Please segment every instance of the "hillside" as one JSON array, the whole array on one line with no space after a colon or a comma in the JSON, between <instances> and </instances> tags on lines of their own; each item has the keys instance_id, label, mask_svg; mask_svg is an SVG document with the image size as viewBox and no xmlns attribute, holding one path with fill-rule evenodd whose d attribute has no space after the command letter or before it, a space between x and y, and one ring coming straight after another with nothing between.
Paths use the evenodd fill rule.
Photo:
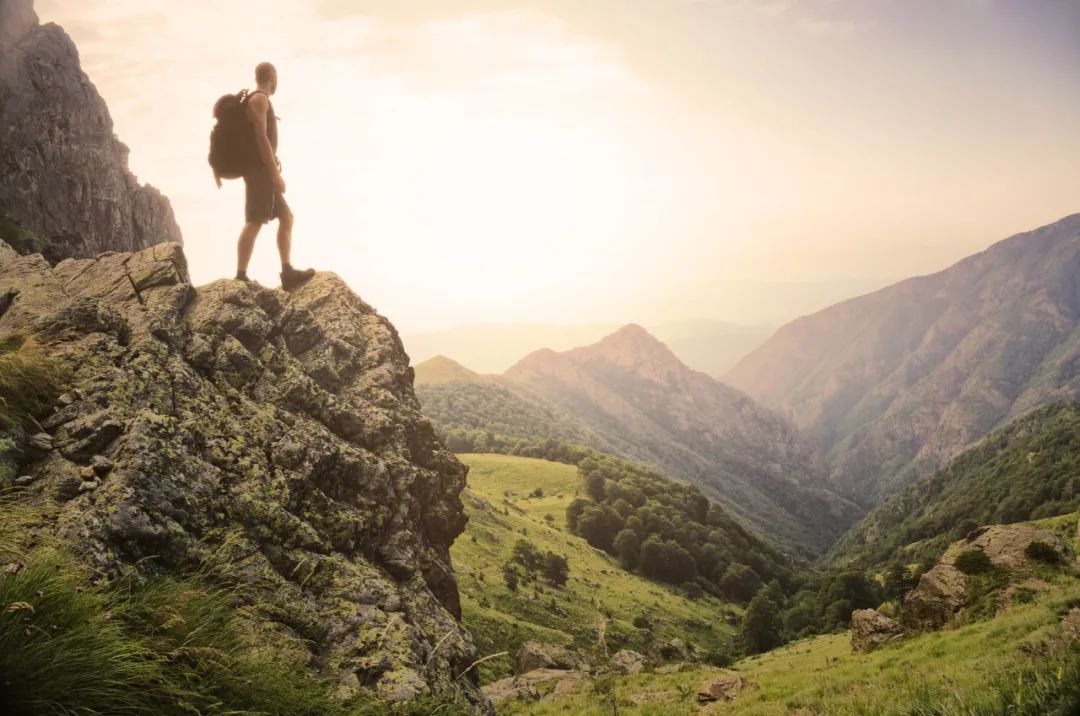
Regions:
<instances>
[{"instance_id":1,"label":"hillside","mask_svg":"<svg viewBox=\"0 0 1080 716\"><path fill-rule=\"evenodd\" d=\"M745 395L683 365L667 347L638 326L629 325L593 345L558 353L546 349L529 355L504 374L505 380L534 392L562 413L572 415L615 447L615 453L659 468L664 472L695 484L756 530L803 553L817 554L861 514L856 506L828 490L812 449L789 423Z\"/></svg>"},{"instance_id":2,"label":"hillside","mask_svg":"<svg viewBox=\"0 0 1080 716\"><path fill-rule=\"evenodd\" d=\"M204 574L207 561L221 562L216 589L239 590L255 629L287 636L303 648L304 675L337 701L404 700L435 694L463 694L481 711L487 706L468 667L476 657L472 638L460 622L460 600L448 549L466 524L460 497L467 470L437 439L415 400L409 363L393 326L332 274L320 274L292 294L227 279L193 288L180 245L169 243L135 253L113 252L92 259L68 259L53 267L40 256L0 251L0 345L37 348L64 369L63 391L45 400L39 425L2 422L3 491L15 486L33 516L24 530L71 551L102 579L169 577L181 581ZM45 623L34 649L62 648L69 632L52 634ZM46 614L52 594L31 592L28 609ZM18 568L6 575L5 585L17 584ZM22 389L2 397L8 405Z\"/></svg>"},{"instance_id":3,"label":"hillside","mask_svg":"<svg viewBox=\"0 0 1080 716\"><path fill-rule=\"evenodd\" d=\"M583 487L576 467L539 460L495 455L459 455L470 468L469 485L463 496L469 520L464 536L456 541L451 551L462 596L463 623L471 631L482 656L507 651L510 655L484 663L482 670L484 684L511 673L514 655L525 640L570 645L587 653L596 652L601 628L608 653L627 647L647 654L662 642L680 638L705 651L731 652L731 624L737 623L742 608L708 596L691 599L673 587L650 581L624 570L615 559L592 547L566 529L566 508ZM570 578L564 588L536 583L511 591L504 582L502 569L518 539L528 540L541 549L567 556ZM633 625L641 616L647 620L648 628Z\"/></svg>"},{"instance_id":4,"label":"hillside","mask_svg":"<svg viewBox=\"0 0 1080 716\"><path fill-rule=\"evenodd\" d=\"M498 451L492 440L508 443L553 441L563 443L586 445L602 451L613 451L613 444L571 415L548 403L527 387L514 385L500 376L480 376L447 359L443 361L433 359L416 366L416 393L424 412L454 451Z\"/></svg>"},{"instance_id":5,"label":"hillside","mask_svg":"<svg viewBox=\"0 0 1080 716\"><path fill-rule=\"evenodd\" d=\"M853 651L850 631L808 638L737 662L725 670L695 664L678 669L659 669L632 675L598 676L535 702L515 701L500 704L500 714L604 716L614 711L632 715L730 713L754 715L819 714L1003 714L1074 714L1080 706L1080 583L1074 573L1060 572L1037 597L1019 600L993 617L942 631L912 634L869 652ZM731 701L721 697L703 710L697 694L717 680L734 685ZM1076 513L1066 519L1074 548L1080 548L1076 540Z\"/></svg>"},{"instance_id":6,"label":"hillside","mask_svg":"<svg viewBox=\"0 0 1080 716\"><path fill-rule=\"evenodd\" d=\"M917 476L928 474L997 427L1047 402L1080 397L1080 376L1075 368L1080 354L1080 295L1075 278L1080 274L1080 214L1032 231L1011 237L936 274L911 279L789 323L725 375L726 380L792 420L825 450L833 483L867 507L897 491Z\"/></svg>"},{"instance_id":7,"label":"hillside","mask_svg":"<svg viewBox=\"0 0 1080 716\"><path fill-rule=\"evenodd\" d=\"M1018 522L1073 512L1080 507L1080 408L1075 404L1049 405L1000 429L928 477L917 480L882 503L843 536L831 551L832 562L882 566L897 555L907 563L938 557L952 539L957 539L979 525Z\"/></svg>"},{"instance_id":8,"label":"hillside","mask_svg":"<svg viewBox=\"0 0 1080 716\"><path fill-rule=\"evenodd\" d=\"M181 235L168 200L152 187L140 184L128 168L128 148L116 138L108 108L81 67L75 45L59 25L39 23L31 0L5 0L0 6L0 239L25 252L40 251L53 262L69 257L90 257L108 250L136 251L160 242L181 242Z\"/></svg>"}]
</instances>

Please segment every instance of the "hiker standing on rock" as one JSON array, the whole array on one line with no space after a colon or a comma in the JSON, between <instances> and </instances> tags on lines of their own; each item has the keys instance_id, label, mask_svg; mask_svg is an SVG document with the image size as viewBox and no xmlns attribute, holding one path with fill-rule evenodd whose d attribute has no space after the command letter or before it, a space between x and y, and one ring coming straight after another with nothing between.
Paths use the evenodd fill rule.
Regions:
<instances>
[{"instance_id":1,"label":"hiker standing on rock","mask_svg":"<svg viewBox=\"0 0 1080 716\"><path fill-rule=\"evenodd\" d=\"M272 219L278 219L277 244L282 266L280 275L282 288L290 291L314 276L314 269L296 270L290 263L291 239L293 215L284 197L286 186L276 154L278 137L276 116L269 98L275 93L278 81L276 67L265 61L255 68L256 87L255 91L223 96L215 106L214 115L219 120L211 136L210 160L217 186L221 187L223 178L243 178L245 185L245 224L238 239L236 280L249 281L247 269L260 228Z\"/></svg>"}]
</instances>

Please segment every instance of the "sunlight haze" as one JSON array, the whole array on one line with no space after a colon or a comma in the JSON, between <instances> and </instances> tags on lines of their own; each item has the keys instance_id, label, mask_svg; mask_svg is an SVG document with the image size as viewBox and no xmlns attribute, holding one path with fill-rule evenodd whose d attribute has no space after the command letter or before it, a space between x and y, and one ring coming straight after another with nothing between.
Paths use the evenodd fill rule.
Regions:
<instances>
[{"instance_id":1,"label":"sunlight haze","mask_svg":"<svg viewBox=\"0 0 1080 716\"><path fill-rule=\"evenodd\" d=\"M38 15L62 25L78 45L84 69L105 97L135 173L171 198L196 284L233 275L243 200L241 181L216 190L206 159L212 104L219 95L252 86L255 63L271 60L279 69L280 157L296 222L293 263L336 272L407 334L481 322L653 323L703 317L748 323L783 321L849 295L915 274L933 272L1010 234L1055 220L1080 208L1080 86L1080 8L1055 1L653 0L526 1L265 0L261 3L146 0L38 0ZM252 277L277 285L273 224L259 236ZM778 300L770 302L743 286L775 286Z\"/></svg>"}]
</instances>

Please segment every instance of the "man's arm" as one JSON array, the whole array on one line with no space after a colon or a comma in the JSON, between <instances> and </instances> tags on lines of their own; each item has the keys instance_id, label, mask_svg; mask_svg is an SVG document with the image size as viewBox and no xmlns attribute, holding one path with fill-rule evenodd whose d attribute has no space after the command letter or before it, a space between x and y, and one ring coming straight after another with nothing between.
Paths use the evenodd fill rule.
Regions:
<instances>
[{"instance_id":1,"label":"man's arm","mask_svg":"<svg viewBox=\"0 0 1080 716\"><path fill-rule=\"evenodd\" d=\"M269 102L265 95L260 93L251 97L249 101L250 108L249 113L254 128L256 144L260 157L270 171L273 178L275 188L280 192L285 193L285 182L279 170L276 158L267 135L267 114L269 110Z\"/></svg>"}]
</instances>

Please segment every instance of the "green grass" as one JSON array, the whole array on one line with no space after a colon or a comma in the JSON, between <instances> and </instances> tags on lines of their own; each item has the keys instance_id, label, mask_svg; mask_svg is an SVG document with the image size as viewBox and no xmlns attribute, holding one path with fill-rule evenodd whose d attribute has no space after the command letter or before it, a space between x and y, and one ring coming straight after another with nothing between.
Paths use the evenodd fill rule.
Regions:
<instances>
[{"instance_id":1,"label":"green grass","mask_svg":"<svg viewBox=\"0 0 1080 716\"><path fill-rule=\"evenodd\" d=\"M10 335L0 340L0 430L8 431L18 428L29 430L35 426L35 419L43 415L53 406L67 375L66 369L56 361L48 359L32 340L28 340L19 335Z\"/></svg>"},{"instance_id":2,"label":"green grass","mask_svg":"<svg viewBox=\"0 0 1080 716\"><path fill-rule=\"evenodd\" d=\"M622 569L617 562L566 530L565 509L582 488L576 467L536 459L484 454L464 454L459 457L470 466L469 491L463 496L470 519L465 534L457 539L451 550L462 596L464 621L473 634L483 655L507 651L510 655L485 662L480 668L484 684L512 673L512 656L523 641L530 639L571 645L591 653L597 649L597 625L605 622L607 653L623 648L647 650L652 642L680 637L705 650L729 650L733 628L726 622L736 622L741 609L710 597L692 601L673 588L646 580ZM565 588L555 588L543 583L523 583L515 594L504 585L501 569L518 539L527 539L541 549L568 556L571 576ZM650 631L633 626L633 618L644 615L653 623ZM539 487L543 496L530 496Z\"/></svg>"},{"instance_id":3,"label":"green grass","mask_svg":"<svg viewBox=\"0 0 1080 716\"><path fill-rule=\"evenodd\" d=\"M815 637L736 663L735 668L761 688L744 693L732 705L733 712L750 715L797 714L911 714L915 715L1068 714L1080 712L1080 651L1056 645L1057 623L1070 600L1080 600L1080 586L1074 584L1032 604L1020 606L995 619L949 631L917 636L867 654L852 654L849 633ZM704 667L692 667L673 674L649 673L615 679L614 688L619 700L619 714L666 715L697 714L696 688L717 670ZM588 687L580 693L546 702L505 704L500 714L578 714L586 716L612 713L595 705ZM655 702L638 706L632 701L652 693Z\"/></svg>"}]
</instances>

